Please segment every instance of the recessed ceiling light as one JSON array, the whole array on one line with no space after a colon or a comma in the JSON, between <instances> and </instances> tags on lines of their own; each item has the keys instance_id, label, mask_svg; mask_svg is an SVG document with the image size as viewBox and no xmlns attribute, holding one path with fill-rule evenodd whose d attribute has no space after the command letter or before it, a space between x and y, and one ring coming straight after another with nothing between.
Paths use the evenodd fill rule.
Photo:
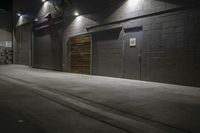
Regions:
<instances>
[{"instance_id":1,"label":"recessed ceiling light","mask_svg":"<svg viewBox=\"0 0 200 133\"><path fill-rule=\"evenodd\" d=\"M19 13L17 13L17 16L21 16L21 14Z\"/></svg>"},{"instance_id":2,"label":"recessed ceiling light","mask_svg":"<svg viewBox=\"0 0 200 133\"><path fill-rule=\"evenodd\" d=\"M77 11L75 11L74 14L75 16L79 16L79 12Z\"/></svg>"},{"instance_id":3,"label":"recessed ceiling light","mask_svg":"<svg viewBox=\"0 0 200 133\"><path fill-rule=\"evenodd\" d=\"M35 18L34 21L37 22L38 20L38 18Z\"/></svg>"}]
</instances>

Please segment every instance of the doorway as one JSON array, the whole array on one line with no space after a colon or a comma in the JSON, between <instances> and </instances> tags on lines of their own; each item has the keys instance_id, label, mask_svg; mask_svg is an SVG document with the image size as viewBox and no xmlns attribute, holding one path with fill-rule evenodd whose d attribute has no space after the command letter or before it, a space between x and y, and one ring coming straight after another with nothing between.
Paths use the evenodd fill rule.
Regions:
<instances>
[{"instance_id":1,"label":"doorway","mask_svg":"<svg viewBox=\"0 0 200 133\"><path fill-rule=\"evenodd\" d=\"M122 77L123 75L123 41L121 31L122 31L121 27L119 28L106 30L104 31L93 33L93 74L98 75L116 77Z\"/></svg>"},{"instance_id":2,"label":"doorway","mask_svg":"<svg viewBox=\"0 0 200 133\"><path fill-rule=\"evenodd\" d=\"M55 70L59 71L62 70L62 48L62 24L58 24L56 25L55 25L37 30L35 28L34 32L34 36L33 41L34 41L33 52L34 57L33 60L33 67L38 68L44 69Z\"/></svg>"},{"instance_id":3,"label":"doorway","mask_svg":"<svg viewBox=\"0 0 200 133\"><path fill-rule=\"evenodd\" d=\"M70 39L69 50L69 72L75 73L90 74L91 74L91 55L92 57L91 50L92 52L91 45L91 35L87 34L85 35L81 35L73 37Z\"/></svg>"},{"instance_id":4,"label":"doorway","mask_svg":"<svg viewBox=\"0 0 200 133\"><path fill-rule=\"evenodd\" d=\"M31 66L32 64L31 53L33 52L31 52L32 36L32 27L30 23L23 25L16 28L16 34L15 38L16 40L16 44L14 48L15 54L15 62L16 64L27 65Z\"/></svg>"},{"instance_id":5,"label":"doorway","mask_svg":"<svg viewBox=\"0 0 200 133\"><path fill-rule=\"evenodd\" d=\"M124 51L124 78L127 78L140 80L141 78L141 53L142 35L142 27L137 27L135 28L131 28L123 30L125 31Z\"/></svg>"}]
</instances>

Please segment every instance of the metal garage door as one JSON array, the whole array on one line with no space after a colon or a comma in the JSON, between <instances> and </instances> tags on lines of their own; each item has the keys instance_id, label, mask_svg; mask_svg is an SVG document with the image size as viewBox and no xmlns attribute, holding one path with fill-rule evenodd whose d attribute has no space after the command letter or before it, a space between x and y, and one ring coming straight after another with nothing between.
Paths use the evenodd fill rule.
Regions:
<instances>
[{"instance_id":1,"label":"metal garage door","mask_svg":"<svg viewBox=\"0 0 200 133\"><path fill-rule=\"evenodd\" d=\"M93 33L93 74L106 76L121 77L123 76L123 39L121 35L121 28L117 29L114 29Z\"/></svg>"},{"instance_id":2,"label":"metal garage door","mask_svg":"<svg viewBox=\"0 0 200 133\"><path fill-rule=\"evenodd\" d=\"M36 30L34 32L34 42L33 51L34 56L33 61L33 65L35 68L39 68L57 70L62 70L62 31L62 25L60 24L56 24L58 25L54 25L47 28Z\"/></svg>"},{"instance_id":3,"label":"metal garage door","mask_svg":"<svg viewBox=\"0 0 200 133\"><path fill-rule=\"evenodd\" d=\"M32 40L31 39L32 33L31 28L31 24L26 24L16 28L16 45L14 46L15 58L15 60L14 58L16 64L29 65L31 65L31 44Z\"/></svg>"}]
</instances>

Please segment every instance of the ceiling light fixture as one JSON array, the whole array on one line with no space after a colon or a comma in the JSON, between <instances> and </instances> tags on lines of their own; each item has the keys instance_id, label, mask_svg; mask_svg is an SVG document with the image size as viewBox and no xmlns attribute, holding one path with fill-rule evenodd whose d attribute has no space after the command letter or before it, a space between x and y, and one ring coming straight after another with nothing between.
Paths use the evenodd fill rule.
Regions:
<instances>
[{"instance_id":1,"label":"ceiling light fixture","mask_svg":"<svg viewBox=\"0 0 200 133\"><path fill-rule=\"evenodd\" d=\"M38 22L38 18L35 18L34 21L37 22Z\"/></svg>"},{"instance_id":2,"label":"ceiling light fixture","mask_svg":"<svg viewBox=\"0 0 200 133\"><path fill-rule=\"evenodd\" d=\"M20 13L16 13L18 14L16 15L20 17L22 15Z\"/></svg>"},{"instance_id":3,"label":"ceiling light fixture","mask_svg":"<svg viewBox=\"0 0 200 133\"><path fill-rule=\"evenodd\" d=\"M80 15L78 11L75 11L74 14L75 16L79 16Z\"/></svg>"},{"instance_id":4,"label":"ceiling light fixture","mask_svg":"<svg viewBox=\"0 0 200 133\"><path fill-rule=\"evenodd\" d=\"M77 9L77 0L73 0L73 6L74 12L74 16L79 16L80 15Z\"/></svg>"}]
</instances>

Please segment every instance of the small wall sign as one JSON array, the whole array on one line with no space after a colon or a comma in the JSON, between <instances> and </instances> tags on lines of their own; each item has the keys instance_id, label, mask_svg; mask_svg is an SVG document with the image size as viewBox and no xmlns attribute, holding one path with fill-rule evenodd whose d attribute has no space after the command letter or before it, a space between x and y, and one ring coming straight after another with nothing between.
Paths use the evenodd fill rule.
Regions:
<instances>
[{"instance_id":1,"label":"small wall sign","mask_svg":"<svg viewBox=\"0 0 200 133\"><path fill-rule=\"evenodd\" d=\"M130 38L130 42L129 46L132 47L136 47L136 38Z\"/></svg>"}]
</instances>

